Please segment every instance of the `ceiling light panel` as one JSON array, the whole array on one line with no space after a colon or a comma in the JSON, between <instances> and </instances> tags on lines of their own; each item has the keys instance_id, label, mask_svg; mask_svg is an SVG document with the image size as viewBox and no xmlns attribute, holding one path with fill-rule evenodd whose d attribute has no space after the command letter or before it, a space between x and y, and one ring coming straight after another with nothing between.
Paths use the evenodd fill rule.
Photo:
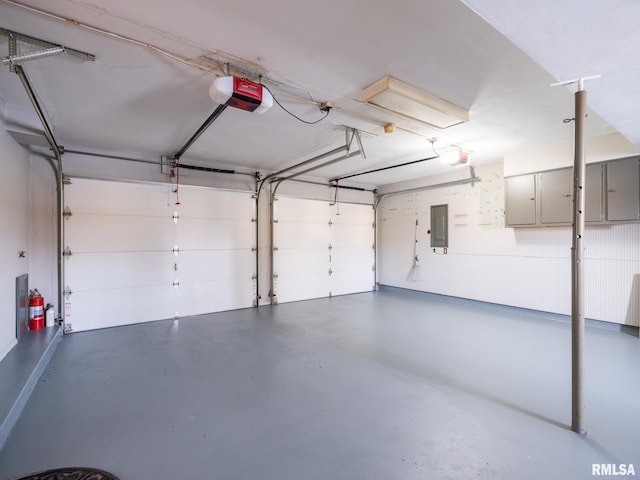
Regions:
<instances>
[{"instance_id":1,"label":"ceiling light panel","mask_svg":"<svg viewBox=\"0 0 640 480\"><path fill-rule=\"evenodd\" d=\"M364 90L361 97L362 101L373 106L393 112L417 121L439 128L446 128L469 121L469 112L464 109L442 99L404 83L390 76L386 76Z\"/></svg>"}]
</instances>

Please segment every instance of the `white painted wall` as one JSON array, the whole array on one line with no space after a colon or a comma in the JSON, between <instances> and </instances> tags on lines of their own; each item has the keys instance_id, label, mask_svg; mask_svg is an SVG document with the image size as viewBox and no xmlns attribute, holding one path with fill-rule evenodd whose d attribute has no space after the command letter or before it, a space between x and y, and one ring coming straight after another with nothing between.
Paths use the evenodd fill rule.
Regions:
<instances>
[{"instance_id":1,"label":"white painted wall","mask_svg":"<svg viewBox=\"0 0 640 480\"><path fill-rule=\"evenodd\" d=\"M0 169L5 180L0 191L0 217L2 221L0 228L0 265L2 265L2 274L0 278L0 358L1 360L16 343L15 277L29 272L30 251L29 238L29 154L15 142L6 132L5 108L4 104L0 103ZM18 253L22 250L27 252L27 258L19 258Z\"/></svg>"},{"instance_id":2,"label":"white painted wall","mask_svg":"<svg viewBox=\"0 0 640 480\"><path fill-rule=\"evenodd\" d=\"M504 159L504 177L512 176L541 171L573 166L574 158L573 143L561 143L553 145L541 147L508 155ZM618 158L622 158L640 154L640 148L636 147L618 133L605 135L586 139L585 144L585 163L593 163Z\"/></svg>"},{"instance_id":3,"label":"white painted wall","mask_svg":"<svg viewBox=\"0 0 640 480\"><path fill-rule=\"evenodd\" d=\"M513 174L567 166L566 153L572 154L572 146L560 145L508 157L501 163L479 167L475 170L482 181L474 186L463 185L387 197L380 205L378 211L378 282L382 284L561 314L571 314L571 227L523 228L504 228L504 184L503 169ZM638 326L640 305L640 224L586 226L586 318ZM438 204L449 204L449 248L446 255L440 248L434 252L429 246L429 208ZM628 156L635 151L618 138L608 136L591 142L592 161ZM412 264L415 222L417 218L419 223L418 249L420 281L416 282L409 278ZM444 177L427 179L432 184L469 176L465 169ZM419 181L390 186L385 191L416 187Z\"/></svg>"}]
</instances>

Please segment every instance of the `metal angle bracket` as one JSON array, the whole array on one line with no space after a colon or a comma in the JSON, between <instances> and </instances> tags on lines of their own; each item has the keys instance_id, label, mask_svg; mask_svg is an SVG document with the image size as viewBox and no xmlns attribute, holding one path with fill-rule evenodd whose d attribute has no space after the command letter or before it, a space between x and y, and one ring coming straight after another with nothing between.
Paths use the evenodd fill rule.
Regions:
<instances>
[{"instance_id":1,"label":"metal angle bracket","mask_svg":"<svg viewBox=\"0 0 640 480\"><path fill-rule=\"evenodd\" d=\"M17 53L17 45L16 38L13 34L8 36L9 44L9 57L15 56ZM9 66L10 66L10 71L11 73L15 73L15 65L12 61Z\"/></svg>"},{"instance_id":2,"label":"metal angle bracket","mask_svg":"<svg viewBox=\"0 0 640 480\"><path fill-rule=\"evenodd\" d=\"M9 38L10 48L10 56L17 54L17 51L11 52L11 41L19 41L25 43L44 49L62 49L62 52L55 52L58 53L64 53L67 55L73 56L85 61L95 61L95 55L59 44L51 42L10 30L2 28L0 28L0 34L7 36ZM25 56L29 56L28 52Z\"/></svg>"}]
</instances>

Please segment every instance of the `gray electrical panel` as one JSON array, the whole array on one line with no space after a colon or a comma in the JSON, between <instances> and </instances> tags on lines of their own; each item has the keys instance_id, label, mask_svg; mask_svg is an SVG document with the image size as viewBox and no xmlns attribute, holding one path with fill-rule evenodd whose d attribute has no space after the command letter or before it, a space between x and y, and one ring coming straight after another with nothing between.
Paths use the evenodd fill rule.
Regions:
<instances>
[{"instance_id":1,"label":"gray electrical panel","mask_svg":"<svg viewBox=\"0 0 640 480\"><path fill-rule=\"evenodd\" d=\"M431 206L430 210L431 222L431 248L448 248L448 205L444 205L439 205Z\"/></svg>"}]
</instances>

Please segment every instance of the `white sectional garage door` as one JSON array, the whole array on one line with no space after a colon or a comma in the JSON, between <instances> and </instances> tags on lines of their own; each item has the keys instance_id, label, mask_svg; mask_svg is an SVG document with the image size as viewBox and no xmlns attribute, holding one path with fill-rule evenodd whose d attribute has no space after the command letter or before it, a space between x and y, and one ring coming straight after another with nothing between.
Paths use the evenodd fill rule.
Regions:
<instances>
[{"instance_id":1,"label":"white sectional garage door","mask_svg":"<svg viewBox=\"0 0 640 480\"><path fill-rule=\"evenodd\" d=\"M72 324L73 332L247 307L253 304L255 271L253 215L254 202L251 194L188 186L180 186L180 205L176 205L170 185L130 183L81 179L72 179L72 184L65 187L65 205L71 213L65 220L65 244L72 252L65 260L65 283L71 291L66 321Z\"/></svg>"},{"instance_id":2,"label":"white sectional garage door","mask_svg":"<svg viewBox=\"0 0 640 480\"><path fill-rule=\"evenodd\" d=\"M277 302L286 302L368 291L374 287L374 213L371 205L349 204L340 204L339 210L325 201L281 197L275 202L274 247L274 273L276 277L274 286Z\"/></svg>"}]
</instances>

